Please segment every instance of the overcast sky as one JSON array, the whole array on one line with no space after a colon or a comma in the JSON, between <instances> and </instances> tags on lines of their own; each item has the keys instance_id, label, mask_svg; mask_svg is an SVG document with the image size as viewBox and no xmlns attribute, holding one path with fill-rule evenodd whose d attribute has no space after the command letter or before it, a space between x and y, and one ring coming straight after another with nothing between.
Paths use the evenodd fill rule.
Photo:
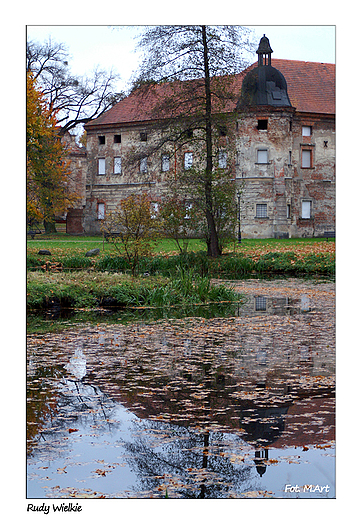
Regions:
<instances>
[{"instance_id":1,"label":"overcast sky","mask_svg":"<svg viewBox=\"0 0 358 520\"><path fill-rule=\"evenodd\" d=\"M27 30L27 39L42 42L50 38L59 43L66 43L71 56L70 65L72 73L78 75L83 75L92 71L95 66L106 69L113 69L120 74L122 80L118 86L118 90L126 90L131 76L138 64L139 53L135 52L136 42L135 35L139 33L141 28L137 26L118 26L114 28L103 25L98 26L88 25L77 26L73 25L64 26L46 25L28 25ZM273 57L276 58L335 63L335 27L326 25L304 26L271 25L269 26L250 26L257 40L264 34L269 38L271 46L274 52ZM256 54L251 60L256 61Z\"/></svg>"}]
</instances>

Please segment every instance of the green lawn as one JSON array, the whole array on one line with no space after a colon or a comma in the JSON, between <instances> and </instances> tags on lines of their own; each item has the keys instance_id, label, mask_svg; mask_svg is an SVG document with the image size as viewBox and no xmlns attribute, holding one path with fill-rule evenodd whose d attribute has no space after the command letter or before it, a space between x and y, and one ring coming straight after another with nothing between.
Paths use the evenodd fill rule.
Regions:
<instances>
[{"instance_id":1,"label":"green lawn","mask_svg":"<svg viewBox=\"0 0 358 520\"><path fill-rule=\"evenodd\" d=\"M40 249L47 249L51 250L62 249L75 249L78 251L87 251L93 248L98 248L102 251L108 252L115 251L114 246L106 241L100 236L73 236L63 233L59 233L55 235L39 235L34 239L27 239L27 247L29 252L34 252ZM243 239L241 245L237 242L230 244L226 251L245 252L262 249L281 249L301 247L312 246L321 243L326 244L325 238L295 238L293 239ZM169 239L159 239L154 248L154 252L166 254L177 251L177 247L174 241ZM194 251L206 250L206 245L204 241L199 239L190 239L189 244L188 251ZM335 243L332 239L328 243Z\"/></svg>"}]
</instances>

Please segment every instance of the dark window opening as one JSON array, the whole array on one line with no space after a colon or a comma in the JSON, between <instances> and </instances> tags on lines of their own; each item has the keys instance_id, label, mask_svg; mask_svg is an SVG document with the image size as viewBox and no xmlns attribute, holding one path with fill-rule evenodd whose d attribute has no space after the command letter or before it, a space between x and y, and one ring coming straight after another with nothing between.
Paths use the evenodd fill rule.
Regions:
<instances>
[{"instance_id":1,"label":"dark window opening","mask_svg":"<svg viewBox=\"0 0 358 520\"><path fill-rule=\"evenodd\" d=\"M121 143L121 135L114 135L114 143Z\"/></svg>"},{"instance_id":2,"label":"dark window opening","mask_svg":"<svg viewBox=\"0 0 358 520\"><path fill-rule=\"evenodd\" d=\"M222 137L227 136L227 130L225 126L221 127L219 129L219 135Z\"/></svg>"},{"instance_id":3,"label":"dark window opening","mask_svg":"<svg viewBox=\"0 0 358 520\"><path fill-rule=\"evenodd\" d=\"M186 137L191 138L193 137L193 130L191 129L187 129L185 133L186 133Z\"/></svg>"},{"instance_id":4,"label":"dark window opening","mask_svg":"<svg viewBox=\"0 0 358 520\"><path fill-rule=\"evenodd\" d=\"M140 135L140 140L144 142L148 141L147 140L147 133L145 132L141 132Z\"/></svg>"},{"instance_id":5,"label":"dark window opening","mask_svg":"<svg viewBox=\"0 0 358 520\"><path fill-rule=\"evenodd\" d=\"M105 143L105 136L98 136L98 141L100 145L104 145Z\"/></svg>"},{"instance_id":6,"label":"dark window opening","mask_svg":"<svg viewBox=\"0 0 358 520\"><path fill-rule=\"evenodd\" d=\"M268 126L268 120L266 119L261 119L263 120L258 120L257 129L260 130L267 130Z\"/></svg>"}]
</instances>

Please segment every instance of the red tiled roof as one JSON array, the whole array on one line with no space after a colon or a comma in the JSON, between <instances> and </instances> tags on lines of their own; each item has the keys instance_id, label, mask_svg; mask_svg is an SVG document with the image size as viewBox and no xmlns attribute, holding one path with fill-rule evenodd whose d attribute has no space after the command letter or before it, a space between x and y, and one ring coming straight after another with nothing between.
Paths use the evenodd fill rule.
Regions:
<instances>
[{"instance_id":1,"label":"red tiled roof","mask_svg":"<svg viewBox=\"0 0 358 520\"><path fill-rule=\"evenodd\" d=\"M284 76L287 83L289 97L292 105L298 112L324 114L335 114L335 64L276 59L272 59L272 66L278 69ZM144 97L139 89L122 100L95 120L87 123L86 127L141 122L153 120L153 109L161 98L172 94L180 86L180 82L168 84L169 83L158 84L148 89ZM246 73L257 65L256 62L247 69L233 78L232 89L235 94L236 101L231 101L226 104L225 111L233 111L240 94L241 84Z\"/></svg>"},{"instance_id":2,"label":"red tiled roof","mask_svg":"<svg viewBox=\"0 0 358 520\"><path fill-rule=\"evenodd\" d=\"M288 93L292 106L299 112L308 112L322 114L335 114L335 65L329 63L309 62L289 60L273 59L272 66L278 69L284 76L286 80Z\"/></svg>"}]
</instances>

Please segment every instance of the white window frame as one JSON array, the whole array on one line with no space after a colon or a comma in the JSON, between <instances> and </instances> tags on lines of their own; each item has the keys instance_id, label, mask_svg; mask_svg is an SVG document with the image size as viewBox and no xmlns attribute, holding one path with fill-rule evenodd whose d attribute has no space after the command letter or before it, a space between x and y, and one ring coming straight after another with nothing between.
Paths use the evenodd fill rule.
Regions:
<instances>
[{"instance_id":1,"label":"white window frame","mask_svg":"<svg viewBox=\"0 0 358 520\"><path fill-rule=\"evenodd\" d=\"M104 220L105 216L105 203L101 202L97 203L97 219L100 220Z\"/></svg>"},{"instance_id":2,"label":"white window frame","mask_svg":"<svg viewBox=\"0 0 358 520\"><path fill-rule=\"evenodd\" d=\"M312 201L308 200L302 200L301 207L301 218L304 219L311 219L312 217Z\"/></svg>"},{"instance_id":3,"label":"white window frame","mask_svg":"<svg viewBox=\"0 0 358 520\"><path fill-rule=\"evenodd\" d=\"M162 155L161 166L161 170L162 172L166 172L169 171L170 167L170 159L169 154L164 154Z\"/></svg>"},{"instance_id":4,"label":"white window frame","mask_svg":"<svg viewBox=\"0 0 358 520\"><path fill-rule=\"evenodd\" d=\"M268 149L258 149L257 152L257 163L260 164L268 164Z\"/></svg>"},{"instance_id":5,"label":"white window frame","mask_svg":"<svg viewBox=\"0 0 358 520\"><path fill-rule=\"evenodd\" d=\"M106 162L105 158L98 158L98 175L105 175L106 173Z\"/></svg>"},{"instance_id":6,"label":"white window frame","mask_svg":"<svg viewBox=\"0 0 358 520\"><path fill-rule=\"evenodd\" d=\"M218 166L220 169L224 169L227 168L227 152L224 150L219 150L218 159Z\"/></svg>"},{"instance_id":7,"label":"white window frame","mask_svg":"<svg viewBox=\"0 0 358 520\"><path fill-rule=\"evenodd\" d=\"M122 173L121 157L117 157L119 156L115 157L114 158L114 164L113 173L116 175L121 175Z\"/></svg>"},{"instance_id":8,"label":"white window frame","mask_svg":"<svg viewBox=\"0 0 358 520\"><path fill-rule=\"evenodd\" d=\"M307 125L303 125L302 128L302 136L311 136L312 134L312 127Z\"/></svg>"},{"instance_id":9,"label":"white window frame","mask_svg":"<svg viewBox=\"0 0 358 520\"><path fill-rule=\"evenodd\" d=\"M147 173L148 170L147 157L143 157L140 161L140 173Z\"/></svg>"},{"instance_id":10,"label":"white window frame","mask_svg":"<svg viewBox=\"0 0 358 520\"><path fill-rule=\"evenodd\" d=\"M301 152L301 168L311 168L312 166L312 150L310 149L302 149Z\"/></svg>"},{"instance_id":11,"label":"white window frame","mask_svg":"<svg viewBox=\"0 0 358 520\"><path fill-rule=\"evenodd\" d=\"M184 155L184 169L187 170L191 169L193 165L193 152L185 152Z\"/></svg>"}]
</instances>

